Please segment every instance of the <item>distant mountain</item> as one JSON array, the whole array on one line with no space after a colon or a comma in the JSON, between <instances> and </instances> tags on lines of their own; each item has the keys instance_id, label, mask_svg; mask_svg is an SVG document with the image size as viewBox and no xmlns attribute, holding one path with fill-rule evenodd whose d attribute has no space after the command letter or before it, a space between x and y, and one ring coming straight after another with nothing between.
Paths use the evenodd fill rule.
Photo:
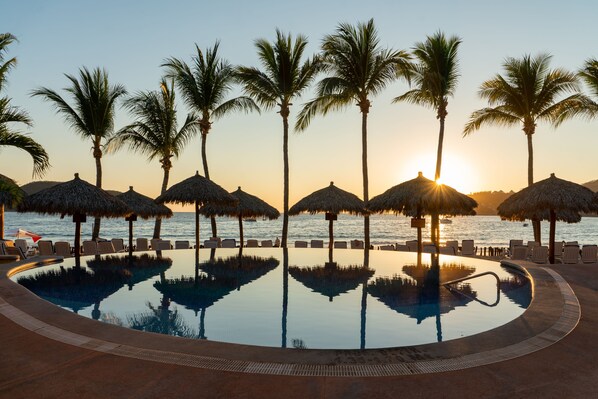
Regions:
<instances>
[{"instance_id":1,"label":"distant mountain","mask_svg":"<svg viewBox=\"0 0 598 399\"><path fill-rule=\"evenodd\" d=\"M598 192L598 180L594 180L585 183L582 185L590 189L595 192Z\"/></svg>"},{"instance_id":2,"label":"distant mountain","mask_svg":"<svg viewBox=\"0 0 598 399\"><path fill-rule=\"evenodd\" d=\"M515 193L512 191L508 192L498 191L486 191L482 192L477 192L468 195L474 199L478 202L478 206L475 210L477 215L496 215L498 205Z\"/></svg>"}]
</instances>

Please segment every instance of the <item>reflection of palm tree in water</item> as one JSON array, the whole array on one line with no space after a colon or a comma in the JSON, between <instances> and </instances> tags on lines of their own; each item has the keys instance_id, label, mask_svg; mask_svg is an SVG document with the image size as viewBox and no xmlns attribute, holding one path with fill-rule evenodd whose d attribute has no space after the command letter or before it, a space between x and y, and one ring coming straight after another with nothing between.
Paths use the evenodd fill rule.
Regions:
<instances>
[{"instance_id":1,"label":"reflection of palm tree in water","mask_svg":"<svg viewBox=\"0 0 598 399\"><path fill-rule=\"evenodd\" d=\"M132 315L127 317L130 328L147 332L151 332L189 338L196 337L195 331L185 323L181 315L179 314L177 309L170 310L170 300L163 295L159 306L155 307L148 301L147 304L149 311Z\"/></svg>"},{"instance_id":2,"label":"reflection of palm tree in water","mask_svg":"<svg viewBox=\"0 0 598 399\"><path fill-rule=\"evenodd\" d=\"M281 347L286 349L287 345L287 322L288 300L288 281L289 269L288 248L283 246L283 288L282 311L282 328L281 326L282 334L282 338Z\"/></svg>"}]
</instances>

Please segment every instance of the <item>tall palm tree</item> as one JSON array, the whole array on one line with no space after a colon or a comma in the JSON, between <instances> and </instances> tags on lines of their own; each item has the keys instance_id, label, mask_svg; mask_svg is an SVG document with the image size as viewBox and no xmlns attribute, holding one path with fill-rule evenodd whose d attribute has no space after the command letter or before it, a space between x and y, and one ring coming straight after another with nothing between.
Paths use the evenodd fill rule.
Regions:
<instances>
[{"instance_id":1,"label":"tall palm tree","mask_svg":"<svg viewBox=\"0 0 598 399\"><path fill-rule=\"evenodd\" d=\"M528 186L534 183L533 172L533 151L532 138L538 122L547 122L555 126L576 114L572 110L578 109L585 101L585 97L578 92L579 88L578 77L574 74L561 68L549 69L551 56L547 54L539 54L536 58L526 54L520 59L508 57L503 64L505 76L498 74L489 80L482 83L479 93L480 97L488 101L489 107L474 111L464 129L463 135L467 136L485 125L495 125L507 127L520 125L527 139L528 157ZM534 240L540 242L540 221L533 221ZM570 94L566 97L559 100L563 94Z\"/></svg>"},{"instance_id":2,"label":"tall palm tree","mask_svg":"<svg viewBox=\"0 0 598 399\"><path fill-rule=\"evenodd\" d=\"M386 86L399 77L408 79L412 68L409 60L409 56L406 52L380 48L378 34L372 18L366 23L360 23L355 27L345 23L340 24L334 34L325 36L322 44L323 58L323 69L331 75L325 77L318 83L316 98L305 104L299 115L295 129L304 130L316 114L326 115L329 111L341 109L355 103L359 108L362 115L362 152L363 198L365 202L369 201L369 191L367 157L367 120L371 105L370 97L380 93ZM364 220L365 247L369 247L370 242L369 231L369 216L365 215Z\"/></svg>"},{"instance_id":3,"label":"tall palm tree","mask_svg":"<svg viewBox=\"0 0 598 399\"><path fill-rule=\"evenodd\" d=\"M579 76L589 89L591 94L597 101L592 101L588 99L585 105L582 109L582 113L586 113L588 117L598 117L598 60L594 58L585 61L583 66L578 73Z\"/></svg>"},{"instance_id":4,"label":"tall palm tree","mask_svg":"<svg viewBox=\"0 0 598 399\"><path fill-rule=\"evenodd\" d=\"M135 122L119 130L107 143L107 152L114 152L126 145L131 149L147 156L149 160L158 159L163 170L163 177L160 194L164 193L168 187L169 173L172 167L171 158L178 157L188 142L195 134L199 126L196 115L192 113L188 115L182 127L177 131L177 125L174 86L173 82L169 85L164 78L160 84L160 91L140 92L125 101L125 106L136 118ZM160 238L161 217L156 218L153 238Z\"/></svg>"},{"instance_id":5,"label":"tall palm tree","mask_svg":"<svg viewBox=\"0 0 598 399\"><path fill-rule=\"evenodd\" d=\"M214 121L236 111L259 111L258 107L250 97L242 96L226 100L235 80L234 67L226 60L221 58L218 53L219 41L211 48L206 49L205 54L196 44L196 55L192 58L193 64L192 69L182 60L175 58L168 59L163 65L167 70L167 77L175 79L176 85L182 95L185 102L189 108L197 113L201 136L201 152L205 178L210 179L206 151L206 140ZM215 217L211 216L212 236L217 237L217 229Z\"/></svg>"},{"instance_id":6,"label":"tall palm tree","mask_svg":"<svg viewBox=\"0 0 598 399\"><path fill-rule=\"evenodd\" d=\"M91 139L93 146L93 155L96 165L96 186L101 189L102 183L102 169L101 164L103 140L107 140L113 133L114 123L114 109L117 100L127 93L123 85L109 85L108 74L104 69L97 68L91 71L84 67L79 70L80 80L71 75L64 74L72 85L64 89L71 97L74 103L73 107L55 91L44 87L34 90L31 96L38 96L51 103L58 114L62 114L66 123L84 139ZM92 239L98 239L100 228L100 218L95 218Z\"/></svg>"},{"instance_id":7,"label":"tall palm tree","mask_svg":"<svg viewBox=\"0 0 598 399\"><path fill-rule=\"evenodd\" d=\"M413 49L413 54L417 60L412 76L415 88L396 98L393 102L405 101L413 104L422 105L434 109L440 125L439 129L437 155L435 174L435 181L441 178L442 155L446 115L449 97L453 97L459 76L457 51L462 39L456 36L448 38L442 32L438 31L423 42L416 43ZM439 215L435 214L432 218L432 241L438 246Z\"/></svg>"},{"instance_id":8,"label":"tall palm tree","mask_svg":"<svg viewBox=\"0 0 598 399\"><path fill-rule=\"evenodd\" d=\"M237 77L244 86L245 92L254 99L265 109L271 109L278 106L283 124L283 172L284 176L283 199L283 225L281 243L282 248L287 248L289 198L289 174L288 139L290 107L294 99L299 97L309 86L320 69L320 61L318 56L302 61L303 55L308 42L306 37L302 35L297 35L294 42L290 34L286 35L277 29L275 42L271 43L264 39L257 39L255 44L263 70L253 67L237 67Z\"/></svg>"}]
</instances>

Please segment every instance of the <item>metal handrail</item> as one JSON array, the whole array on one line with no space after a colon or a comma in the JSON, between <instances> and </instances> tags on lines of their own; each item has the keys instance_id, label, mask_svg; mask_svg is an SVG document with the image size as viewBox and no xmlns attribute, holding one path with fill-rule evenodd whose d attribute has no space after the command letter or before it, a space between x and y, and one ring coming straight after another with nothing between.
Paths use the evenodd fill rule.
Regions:
<instances>
[{"instance_id":1,"label":"metal handrail","mask_svg":"<svg viewBox=\"0 0 598 399\"><path fill-rule=\"evenodd\" d=\"M449 281L441 284L446 288L450 290L458 293L470 299L480 303L486 306L491 307L498 305L500 298L500 279L498 275L493 272L488 271L474 275L462 278ZM462 291L454 287L449 286L454 284L475 278L481 277L486 275L491 275L495 277L497 281L497 296L496 300L494 304L490 304L477 298L465 293Z\"/></svg>"}]
</instances>

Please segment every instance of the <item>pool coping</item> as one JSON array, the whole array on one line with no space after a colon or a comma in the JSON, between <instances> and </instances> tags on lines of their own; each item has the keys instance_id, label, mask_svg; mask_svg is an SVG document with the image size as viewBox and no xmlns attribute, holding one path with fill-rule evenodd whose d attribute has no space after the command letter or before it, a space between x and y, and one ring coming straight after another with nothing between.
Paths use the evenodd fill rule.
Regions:
<instances>
[{"instance_id":1,"label":"pool coping","mask_svg":"<svg viewBox=\"0 0 598 399\"><path fill-rule=\"evenodd\" d=\"M552 269L525 262L516 263L503 261L505 265L519 269L531 277L533 290L533 299L529 307L521 316L506 324L489 331L463 338L438 343L395 348L352 350L293 349L263 347L187 339L137 331L92 320L52 305L8 278L15 270L34 267L57 259L49 257L9 264L0 265L0 313L22 327L50 339L89 350L136 359L215 370L271 375L356 377L412 375L465 369L512 359L532 353L554 344L570 333L579 322L581 315L579 303L569 284Z\"/></svg>"}]
</instances>

